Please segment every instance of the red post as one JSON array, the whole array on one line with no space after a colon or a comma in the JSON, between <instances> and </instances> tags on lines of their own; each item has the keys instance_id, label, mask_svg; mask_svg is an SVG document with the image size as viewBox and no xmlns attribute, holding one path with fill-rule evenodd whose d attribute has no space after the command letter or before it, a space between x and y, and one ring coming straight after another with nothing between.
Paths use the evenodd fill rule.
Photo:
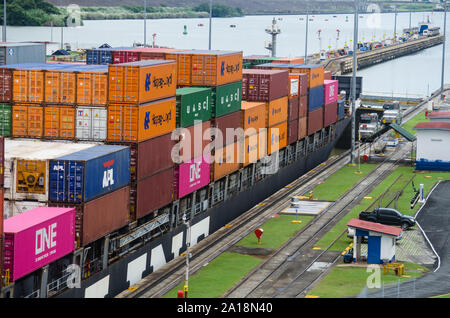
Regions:
<instances>
[{"instance_id":1,"label":"red post","mask_svg":"<svg viewBox=\"0 0 450 318\"><path fill-rule=\"evenodd\" d=\"M178 290L177 293L177 298L184 298L184 292L182 290Z\"/></svg>"}]
</instances>

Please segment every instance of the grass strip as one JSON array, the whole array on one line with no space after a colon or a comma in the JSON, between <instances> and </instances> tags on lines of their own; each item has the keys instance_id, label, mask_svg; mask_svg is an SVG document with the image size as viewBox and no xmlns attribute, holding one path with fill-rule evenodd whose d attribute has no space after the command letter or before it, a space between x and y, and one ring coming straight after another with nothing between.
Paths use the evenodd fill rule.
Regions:
<instances>
[{"instance_id":1,"label":"grass strip","mask_svg":"<svg viewBox=\"0 0 450 318\"><path fill-rule=\"evenodd\" d=\"M343 266L335 266L326 277L319 282L313 289L308 292L308 295L313 295L322 298L337 298L354 296L359 294L368 283L375 283L373 270L369 270L365 267ZM386 284L396 284L400 278L400 282L406 281L420 276L427 272L427 268L416 264L405 262L399 262L399 263L405 264L406 270L405 276L401 277L396 276L392 269L385 275L382 268L380 270L380 288L368 288L367 291L372 292L376 290L381 290L381 284L384 282L386 288Z\"/></svg>"},{"instance_id":2,"label":"grass strip","mask_svg":"<svg viewBox=\"0 0 450 318\"><path fill-rule=\"evenodd\" d=\"M229 289L262 261L263 260L252 256L226 252L219 256L206 266L189 278L189 298L218 298ZM164 296L164 298L177 298L177 290L183 290L184 281Z\"/></svg>"}]
</instances>

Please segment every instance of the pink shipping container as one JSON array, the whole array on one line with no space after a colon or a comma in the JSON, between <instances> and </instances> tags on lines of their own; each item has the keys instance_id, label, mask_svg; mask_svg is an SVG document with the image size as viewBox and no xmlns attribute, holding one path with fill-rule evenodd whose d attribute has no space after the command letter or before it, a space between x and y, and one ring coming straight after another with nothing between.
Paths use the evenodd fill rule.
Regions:
<instances>
[{"instance_id":1,"label":"pink shipping container","mask_svg":"<svg viewBox=\"0 0 450 318\"><path fill-rule=\"evenodd\" d=\"M290 73L294 75L299 75L299 96L304 96L308 95L308 74L304 73Z\"/></svg>"},{"instance_id":2,"label":"pink shipping container","mask_svg":"<svg viewBox=\"0 0 450 318\"><path fill-rule=\"evenodd\" d=\"M75 208L59 208L39 207L10 218L4 221L5 240L4 243L4 269L10 271L10 281L14 281L74 251L75 243Z\"/></svg>"},{"instance_id":3,"label":"pink shipping container","mask_svg":"<svg viewBox=\"0 0 450 318\"><path fill-rule=\"evenodd\" d=\"M337 120L337 111L338 109L337 102L337 101L324 106L324 127L326 127L336 122Z\"/></svg>"},{"instance_id":4,"label":"pink shipping container","mask_svg":"<svg viewBox=\"0 0 450 318\"><path fill-rule=\"evenodd\" d=\"M299 98L297 97L293 97L295 98L290 98L288 102L288 121L289 121L300 118L299 117Z\"/></svg>"},{"instance_id":5,"label":"pink shipping container","mask_svg":"<svg viewBox=\"0 0 450 318\"><path fill-rule=\"evenodd\" d=\"M308 96L301 96L299 99L299 118L304 117L306 117L308 113Z\"/></svg>"},{"instance_id":6,"label":"pink shipping container","mask_svg":"<svg viewBox=\"0 0 450 318\"><path fill-rule=\"evenodd\" d=\"M243 69L243 77L248 77L247 84L246 101L272 101L289 95L289 89L290 85L289 76L289 71L279 70L255 69Z\"/></svg>"},{"instance_id":7,"label":"pink shipping container","mask_svg":"<svg viewBox=\"0 0 450 318\"><path fill-rule=\"evenodd\" d=\"M336 80L325 80L324 83L324 103L325 105L333 103L337 101L338 97L338 81Z\"/></svg>"},{"instance_id":8,"label":"pink shipping container","mask_svg":"<svg viewBox=\"0 0 450 318\"><path fill-rule=\"evenodd\" d=\"M319 108L318 108L313 111L308 113L308 125L307 132L308 130L308 135L310 135L322 129L323 127L323 123L324 113L323 106Z\"/></svg>"},{"instance_id":9,"label":"pink shipping container","mask_svg":"<svg viewBox=\"0 0 450 318\"><path fill-rule=\"evenodd\" d=\"M208 185L210 182L210 165L211 157L208 153L208 155L199 157L194 159L190 162L181 164L176 166L174 176L176 197L179 199L203 187Z\"/></svg>"},{"instance_id":10,"label":"pink shipping container","mask_svg":"<svg viewBox=\"0 0 450 318\"><path fill-rule=\"evenodd\" d=\"M296 142L298 139L298 128L299 120L297 119L295 119L288 122L288 145L289 145Z\"/></svg>"}]
</instances>

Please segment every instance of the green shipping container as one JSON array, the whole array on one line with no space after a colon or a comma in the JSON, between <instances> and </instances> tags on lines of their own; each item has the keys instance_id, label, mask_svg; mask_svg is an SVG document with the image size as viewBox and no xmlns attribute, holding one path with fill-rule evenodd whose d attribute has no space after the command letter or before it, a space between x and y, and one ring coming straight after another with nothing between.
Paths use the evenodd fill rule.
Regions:
<instances>
[{"instance_id":1,"label":"green shipping container","mask_svg":"<svg viewBox=\"0 0 450 318\"><path fill-rule=\"evenodd\" d=\"M12 120L11 110L12 108L10 104L4 103L0 103L0 135L8 137L9 136L11 136Z\"/></svg>"},{"instance_id":2,"label":"green shipping container","mask_svg":"<svg viewBox=\"0 0 450 318\"><path fill-rule=\"evenodd\" d=\"M212 117L218 117L232 113L241 109L242 95L242 81L236 82L220 86L213 88L212 93Z\"/></svg>"},{"instance_id":3,"label":"green shipping container","mask_svg":"<svg viewBox=\"0 0 450 318\"><path fill-rule=\"evenodd\" d=\"M212 90L208 88L186 87L184 88L177 89L176 94L176 119L177 127L189 127L194 125L194 121L199 121L203 122L211 119L212 112L212 108L211 104L212 100Z\"/></svg>"}]
</instances>

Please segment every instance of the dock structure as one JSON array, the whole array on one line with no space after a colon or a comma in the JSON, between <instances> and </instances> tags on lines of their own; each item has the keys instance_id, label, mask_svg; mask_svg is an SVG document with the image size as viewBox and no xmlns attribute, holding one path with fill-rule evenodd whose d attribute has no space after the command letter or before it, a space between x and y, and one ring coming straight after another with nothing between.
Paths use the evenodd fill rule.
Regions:
<instances>
[{"instance_id":1,"label":"dock structure","mask_svg":"<svg viewBox=\"0 0 450 318\"><path fill-rule=\"evenodd\" d=\"M358 69L361 69L393 59L410 54L438 45L442 44L444 40L444 36L441 35L437 36L408 41L408 42L378 49L372 51L360 52L357 53L357 59ZM352 56L346 56L333 59L326 62L325 67L326 71L331 71L334 75L347 74L353 72L353 60Z\"/></svg>"}]
</instances>

